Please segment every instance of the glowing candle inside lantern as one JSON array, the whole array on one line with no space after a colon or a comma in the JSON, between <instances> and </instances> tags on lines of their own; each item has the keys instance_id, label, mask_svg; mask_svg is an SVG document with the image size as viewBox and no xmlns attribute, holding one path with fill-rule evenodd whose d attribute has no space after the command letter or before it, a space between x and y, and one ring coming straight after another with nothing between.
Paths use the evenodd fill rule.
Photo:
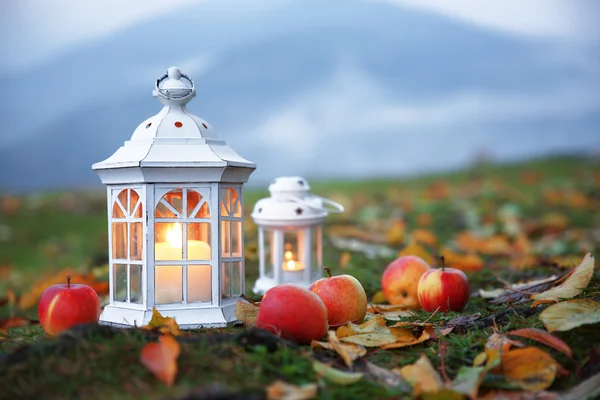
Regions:
<instances>
[{"instance_id":1,"label":"glowing candle inside lantern","mask_svg":"<svg viewBox=\"0 0 600 400\"><path fill-rule=\"evenodd\" d=\"M155 300L157 304L177 303L183 300L183 267L179 265L167 266L155 266ZM188 301L211 301L211 265L188 265ZM167 229L165 242L155 242L155 260L164 261L182 260L183 255L182 230L180 223L175 223ZM210 245L203 241L195 240L187 240L187 260L211 260L211 250Z\"/></svg>"},{"instance_id":2,"label":"glowing candle inside lantern","mask_svg":"<svg viewBox=\"0 0 600 400\"><path fill-rule=\"evenodd\" d=\"M292 250L286 250L284 254L284 258L285 260L282 265L283 272L285 281L288 282L298 281L302 279L302 273L305 268L303 263L294 260L294 256ZM290 248L289 247L286 243L286 248Z\"/></svg>"}]
</instances>

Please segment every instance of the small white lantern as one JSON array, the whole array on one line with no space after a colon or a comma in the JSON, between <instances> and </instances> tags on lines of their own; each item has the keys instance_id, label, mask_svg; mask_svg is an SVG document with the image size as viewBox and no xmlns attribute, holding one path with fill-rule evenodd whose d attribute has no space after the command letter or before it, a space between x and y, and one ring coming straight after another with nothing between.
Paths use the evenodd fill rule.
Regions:
<instances>
[{"instance_id":1,"label":"small white lantern","mask_svg":"<svg viewBox=\"0 0 600 400\"><path fill-rule=\"evenodd\" d=\"M330 200L314 195L307 194L311 187L303 177L278 177L269 186L271 197L258 200L251 215L258 227L259 255L259 277L252 291L258 294L264 293L272 287L284 283L294 283L307 288L322 275L322 225L329 212L343 212L343 206Z\"/></svg>"},{"instance_id":2,"label":"small white lantern","mask_svg":"<svg viewBox=\"0 0 600 400\"><path fill-rule=\"evenodd\" d=\"M257 166L239 155L219 139L208 123L190 112L185 106L196 94L194 82L175 66L156 81L154 95L164 106L158 114L141 123L127 142L106 160L92 165L107 186L109 230L110 302L103 310L99 323L126 327L145 325L151 320L153 306L164 316L174 317L182 329L225 325L234 319L236 299L245 292L244 265L242 186Z\"/></svg>"}]
</instances>

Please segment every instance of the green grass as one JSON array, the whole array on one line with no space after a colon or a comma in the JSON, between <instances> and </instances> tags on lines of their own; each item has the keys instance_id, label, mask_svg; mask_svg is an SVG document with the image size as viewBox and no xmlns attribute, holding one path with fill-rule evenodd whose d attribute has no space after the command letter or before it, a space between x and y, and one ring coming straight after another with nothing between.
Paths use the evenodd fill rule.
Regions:
<instances>
[{"instance_id":1,"label":"green grass","mask_svg":"<svg viewBox=\"0 0 600 400\"><path fill-rule=\"evenodd\" d=\"M0 357L20 353L20 362L0 363L0 387L9 398L108 398L112 399L182 397L196 390L225 390L241 396L263 395L265 387L278 379L298 385L318 381L320 399L411 398L405 393L386 388L369 378L350 386L340 386L323 381L313 373L310 348L278 344L274 352L263 346L243 346L233 340L244 328L195 331L181 338L183 347L175 386L170 390L155 379L138 361L141 348L156 337L143 330L124 330L108 336L98 332L81 337L51 339L37 326L9 329L7 338L0 340ZM480 165L471 169L402 179L387 178L364 181L311 181L312 192L344 202L348 211L328 218L326 233L336 225L352 226L373 235L373 241L399 251L403 243L385 243L385 233L391 220L399 216L405 219L408 233L417 228L420 215L429 214L432 222L428 229L437 234L439 246L429 250L436 253L442 245L453 247L456 232L469 229L481 232L501 232L497 210L507 206L517 206L523 224L536 223L550 212L560 213L568 219L568 228L556 234L549 245L543 244L544 234L535 231L530 237L544 256L582 256L589 250L598 258L598 227L600 223L600 168L597 162L570 157L559 157L506 165ZM56 194L19 198L19 211L0 214L0 266L11 266L0 282L0 301L9 288L18 295L27 291L36 279L68 267L83 271L100 270L107 261L107 225L104 192L75 194L71 199ZM492 325L458 334L452 333L441 340L395 350L372 349L363 359L385 368L394 368L414 362L424 352L437 369L442 364L441 347L447 348L444 362L448 376L454 377L460 367L470 365L494 330ZM573 348L573 361L551 349L526 339L521 341L545 349L568 370L575 371L579 366L583 374L557 378L550 390L566 390L600 369L590 357L591 343L596 343L598 324L555 334ZM478 272L468 273L472 291L502 287L497 277L511 282L542 277L565 271L556 265L515 270L507 258L483 255L486 267ZM337 265L344 249L336 249L326 239L323 262L336 274L350 274L359 279L370 297L380 289L381 274L392 258L370 258L359 252L351 252L351 261L343 268ZM500 332L526 327L543 327L536 314L524 317L517 312L530 304L495 305L473 296L462 313L435 314L430 321L440 325L459 315L482 314L482 318L499 314L508 308L516 311L496 325ZM249 249L256 246L255 226L249 221L245 241L247 250L246 271L247 296L257 299L251 290L258 273L257 262ZM549 203L543 194L549 189L558 189L563 193L583 193L590 202L582 208L567 202ZM23 310L7 305L0 308L0 319L13 315L36 317L36 309ZM267 190L246 190L245 195L246 216L258 199L267 195ZM600 299L600 276L597 272L582 297ZM432 197L432 186L442 181L449 189L448 196ZM314 354L342 368L342 363L331 352L323 350ZM541 176L535 183L526 183L522 174L534 172ZM431 314L420 311L411 320L427 320ZM214 335L228 333L232 339L215 341ZM478 184L474 193L466 193L468 184ZM355 370L364 369L364 361L357 361Z\"/></svg>"}]
</instances>

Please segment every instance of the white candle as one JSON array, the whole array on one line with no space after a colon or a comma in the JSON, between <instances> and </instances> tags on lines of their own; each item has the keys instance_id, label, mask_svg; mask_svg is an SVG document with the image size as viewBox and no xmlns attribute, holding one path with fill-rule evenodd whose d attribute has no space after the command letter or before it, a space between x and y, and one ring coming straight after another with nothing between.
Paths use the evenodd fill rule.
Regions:
<instances>
[{"instance_id":1,"label":"white candle","mask_svg":"<svg viewBox=\"0 0 600 400\"><path fill-rule=\"evenodd\" d=\"M155 283L155 300L157 304L178 303L182 301L183 291L182 265L156 266ZM188 265L188 301L211 301L211 265ZM155 243L155 260L161 261L182 260L182 244L181 225L177 222L173 227L168 229L166 237L167 241ZM187 247L187 260L211 260L211 250L210 245L203 241L189 239Z\"/></svg>"},{"instance_id":2,"label":"white candle","mask_svg":"<svg viewBox=\"0 0 600 400\"><path fill-rule=\"evenodd\" d=\"M293 260L293 253L290 251L285 251L284 256L285 260L282 265L283 272L284 282L297 282L302 280L303 272L304 268L304 264L297 261Z\"/></svg>"}]
</instances>

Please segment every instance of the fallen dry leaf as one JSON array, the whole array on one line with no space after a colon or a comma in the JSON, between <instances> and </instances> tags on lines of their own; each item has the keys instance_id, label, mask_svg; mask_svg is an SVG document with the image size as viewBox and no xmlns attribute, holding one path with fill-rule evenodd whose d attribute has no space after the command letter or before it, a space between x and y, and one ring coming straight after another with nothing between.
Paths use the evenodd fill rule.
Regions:
<instances>
[{"instance_id":1,"label":"fallen dry leaf","mask_svg":"<svg viewBox=\"0 0 600 400\"><path fill-rule=\"evenodd\" d=\"M546 300L569 299L581 294L583 290L587 287L593 275L595 267L594 260L590 253L587 253L580 264L573 271L567 279L558 286L545 291L541 293L537 293L531 296L531 299L536 300Z\"/></svg>"},{"instance_id":2,"label":"fallen dry leaf","mask_svg":"<svg viewBox=\"0 0 600 400\"><path fill-rule=\"evenodd\" d=\"M375 318L370 319L359 325L349 322L347 325L339 327L336 332L337 336L340 340L345 342L354 343L368 347L378 347L387 344L396 342L396 338L394 335L386 325L385 319L381 315L376 315Z\"/></svg>"},{"instance_id":3,"label":"fallen dry leaf","mask_svg":"<svg viewBox=\"0 0 600 400\"><path fill-rule=\"evenodd\" d=\"M493 333L488 339L485 345L485 352L489 361L499 356L501 357L509 351L512 346L521 347L525 346L521 342L512 340L501 334L497 333Z\"/></svg>"},{"instance_id":4,"label":"fallen dry leaf","mask_svg":"<svg viewBox=\"0 0 600 400\"><path fill-rule=\"evenodd\" d=\"M6 319L0 320L0 330L6 333L8 329L12 328L21 327L29 325L39 324L39 321L26 318L22 317L18 317L14 316L16 317L11 317Z\"/></svg>"},{"instance_id":5,"label":"fallen dry leaf","mask_svg":"<svg viewBox=\"0 0 600 400\"><path fill-rule=\"evenodd\" d=\"M559 394L557 393L545 391L531 392L518 391L498 390L494 390L489 392L484 396L478 398L481 400L559 400Z\"/></svg>"},{"instance_id":6,"label":"fallen dry leaf","mask_svg":"<svg viewBox=\"0 0 600 400\"><path fill-rule=\"evenodd\" d=\"M585 324L592 324L600 322L600 303L592 300L569 300L548 307L539 315L539 319L543 322L547 330L551 332L556 331L567 331Z\"/></svg>"},{"instance_id":7,"label":"fallen dry leaf","mask_svg":"<svg viewBox=\"0 0 600 400\"><path fill-rule=\"evenodd\" d=\"M372 314L380 315L389 320L394 320L399 321L403 317L409 317L415 314L405 306L401 305L375 304L368 304L367 309L367 313Z\"/></svg>"},{"instance_id":8,"label":"fallen dry leaf","mask_svg":"<svg viewBox=\"0 0 600 400\"><path fill-rule=\"evenodd\" d=\"M164 334L171 334L178 337L181 333L178 325L174 318L170 317L166 317L162 316L158 310L153 306L153 312L152 317L148 324L141 328L151 330L156 330Z\"/></svg>"},{"instance_id":9,"label":"fallen dry leaf","mask_svg":"<svg viewBox=\"0 0 600 400\"><path fill-rule=\"evenodd\" d=\"M600 398L600 372L599 372L580 383L576 386L572 388L568 391L561 394L560 399L563 400L569 400L596 399Z\"/></svg>"},{"instance_id":10,"label":"fallen dry leaf","mask_svg":"<svg viewBox=\"0 0 600 400\"><path fill-rule=\"evenodd\" d=\"M387 387L392 388L403 388L410 389L407 383L397 371L392 371L378 366L367 361L365 361L366 369L367 372L370 377L377 382Z\"/></svg>"},{"instance_id":11,"label":"fallen dry leaf","mask_svg":"<svg viewBox=\"0 0 600 400\"><path fill-rule=\"evenodd\" d=\"M396 338L396 343L387 344L380 347L383 349L388 349L399 348L403 347L410 346L420 343L435 337L435 333L433 325L428 326L424 326L421 335L417 339L412 333L412 332L404 327L390 327L390 329Z\"/></svg>"},{"instance_id":12,"label":"fallen dry leaf","mask_svg":"<svg viewBox=\"0 0 600 400\"><path fill-rule=\"evenodd\" d=\"M507 332L506 335L517 336L531 339L551 347L556 350L561 352L570 358L572 357L572 351L568 344L563 341L550 333L541 329L533 328L524 328Z\"/></svg>"},{"instance_id":13,"label":"fallen dry leaf","mask_svg":"<svg viewBox=\"0 0 600 400\"><path fill-rule=\"evenodd\" d=\"M108 282L97 280L93 273L82 274L72 269L64 269L49 277L36 281L29 291L24 293L20 296L18 306L23 310L31 308L37 305L40 298L45 289L52 285L63 283L67 283L66 277L71 275L71 284L85 284L93 288L97 293L100 296L108 294L109 290Z\"/></svg>"},{"instance_id":14,"label":"fallen dry leaf","mask_svg":"<svg viewBox=\"0 0 600 400\"><path fill-rule=\"evenodd\" d=\"M435 262L434 258L432 257L430 253L421 246L414 240L411 240L409 244L400 251L398 252L397 257L400 257L409 255L413 255L419 257L425 261L429 266L433 266Z\"/></svg>"},{"instance_id":15,"label":"fallen dry leaf","mask_svg":"<svg viewBox=\"0 0 600 400\"><path fill-rule=\"evenodd\" d=\"M493 293L490 297L480 291L481 296L485 298L494 297L490 302L494 304L501 304L509 302L513 302L529 300L530 296L529 293L539 293L547 290L556 284L568 278L573 271L569 271L559 276L554 275L545 279L528 281L528 282L510 285L508 289L498 289L499 293Z\"/></svg>"},{"instance_id":16,"label":"fallen dry leaf","mask_svg":"<svg viewBox=\"0 0 600 400\"><path fill-rule=\"evenodd\" d=\"M239 300L236 304L235 313L235 317L240 321L247 327L252 327L256 326L256 323L259 307L256 303L254 304L244 301Z\"/></svg>"},{"instance_id":17,"label":"fallen dry leaf","mask_svg":"<svg viewBox=\"0 0 600 400\"><path fill-rule=\"evenodd\" d=\"M269 385L266 389L267 399L272 400L305 400L317 398L318 389L318 385L314 383L307 384L300 386L293 385L280 380L279 380Z\"/></svg>"},{"instance_id":18,"label":"fallen dry leaf","mask_svg":"<svg viewBox=\"0 0 600 400\"><path fill-rule=\"evenodd\" d=\"M344 386L353 384L357 382L363 378L364 374L360 372L352 372L342 371L332 367L332 366L325 364L315 360L313 363L313 369L318 375L326 380L336 384Z\"/></svg>"},{"instance_id":19,"label":"fallen dry leaf","mask_svg":"<svg viewBox=\"0 0 600 400\"><path fill-rule=\"evenodd\" d=\"M150 371L161 381L169 387L173 385L178 369L177 360L181 351L180 345L172 335L168 334L159 336L159 342L149 343L142 348L140 359L143 365Z\"/></svg>"},{"instance_id":20,"label":"fallen dry leaf","mask_svg":"<svg viewBox=\"0 0 600 400\"><path fill-rule=\"evenodd\" d=\"M366 348L361 345L353 343L341 343L337 337L335 331L329 329L328 334L328 342L312 341L311 346L313 348L319 347L335 351L343 360L346 365L350 368L355 360L366 355L367 351Z\"/></svg>"},{"instance_id":21,"label":"fallen dry leaf","mask_svg":"<svg viewBox=\"0 0 600 400\"><path fill-rule=\"evenodd\" d=\"M382 290L378 290L373 296L371 300L371 302L377 304L375 305L380 305L377 303L382 303L386 302L385 294L384 294ZM369 308L367 306L367 312L369 312ZM383 304L381 305L386 305L384 304Z\"/></svg>"},{"instance_id":22,"label":"fallen dry leaf","mask_svg":"<svg viewBox=\"0 0 600 400\"><path fill-rule=\"evenodd\" d=\"M402 219L395 219L390 227L386 233L386 240L388 244L393 246L398 245L404 243L405 236L406 230L406 222Z\"/></svg>"},{"instance_id":23,"label":"fallen dry leaf","mask_svg":"<svg viewBox=\"0 0 600 400\"><path fill-rule=\"evenodd\" d=\"M339 260L339 264L338 264L340 268L345 268L350 262L352 258L350 253L346 251L342 253Z\"/></svg>"},{"instance_id":24,"label":"fallen dry leaf","mask_svg":"<svg viewBox=\"0 0 600 400\"><path fill-rule=\"evenodd\" d=\"M472 399L477 399L477 394L478 394L480 385L488 371L494 368L500 363L500 359L496 358L493 363L489 363L485 366L471 367L464 366L460 367L456 376L452 383L452 389L456 392L466 395Z\"/></svg>"},{"instance_id":25,"label":"fallen dry leaf","mask_svg":"<svg viewBox=\"0 0 600 400\"><path fill-rule=\"evenodd\" d=\"M421 229L416 229L411 232L411 237L415 242L424 244L431 247L435 247L437 243L437 236L431 231L426 229L420 228Z\"/></svg>"},{"instance_id":26,"label":"fallen dry leaf","mask_svg":"<svg viewBox=\"0 0 600 400\"><path fill-rule=\"evenodd\" d=\"M494 373L502 375L506 378L508 382L522 389L532 391L537 391L544 390L552 384L556 376L557 368L557 363L549 354L536 347L527 347L527 348L511 350L502 357L501 365L492 370Z\"/></svg>"},{"instance_id":27,"label":"fallen dry leaf","mask_svg":"<svg viewBox=\"0 0 600 400\"><path fill-rule=\"evenodd\" d=\"M399 373L404 379L410 383L413 388L413 395L417 397L424 393L436 393L443 389L444 385L439 373L435 370L426 356L422 354L419 359L414 364L405 366L399 369Z\"/></svg>"},{"instance_id":28,"label":"fallen dry leaf","mask_svg":"<svg viewBox=\"0 0 600 400\"><path fill-rule=\"evenodd\" d=\"M441 254L445 260L445 264L450 267L464 271L478 271L482 269L484 265L483 259L476 254L472 253L462 254L454 251L448 248L442 248Z\"/></svg>"}]
</instances>

